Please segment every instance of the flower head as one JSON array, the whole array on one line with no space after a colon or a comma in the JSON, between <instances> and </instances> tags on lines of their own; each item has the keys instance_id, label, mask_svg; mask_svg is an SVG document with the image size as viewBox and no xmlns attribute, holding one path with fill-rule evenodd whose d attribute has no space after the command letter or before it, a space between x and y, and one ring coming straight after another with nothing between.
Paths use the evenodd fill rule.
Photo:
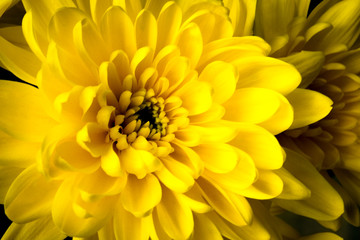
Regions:
<instances>
[{"instance_id":1,"label":"flower head","mask_svg":"<svg viewBox=\"0 0 360 240\"><path fill-rule=\"evenodd\" d=\"M285 96L290 96L300 82L300 75L292 65L268 56L270 47L258 37L232 37L234 33L226 8L218 1L56 1L25 0L24 5L27 12L23 20L22 30L28 46L17 46L0 37L0 59L6 68L22 79L37 86L1 80L0 110L1 141L1 164L9 174L8 183L13 182L3 194L6 214L15 222L6 234L9 239L21 225L25 235L35 228L45 236L50 233L57 236L90 237L96 235L100 239L214 239L223 235L231 238L253 236L269 236L266 225L262 219L268 213L251 209L260 203L249 203L247 198L268 199L278 196L288 197L295 192L283 192L284 180L293 178L280 170L284 161L284 152L274 135L284 131L293 124L293 109ZM295 195L307 195L306 191Z\"/></svg>"}]
</instances>

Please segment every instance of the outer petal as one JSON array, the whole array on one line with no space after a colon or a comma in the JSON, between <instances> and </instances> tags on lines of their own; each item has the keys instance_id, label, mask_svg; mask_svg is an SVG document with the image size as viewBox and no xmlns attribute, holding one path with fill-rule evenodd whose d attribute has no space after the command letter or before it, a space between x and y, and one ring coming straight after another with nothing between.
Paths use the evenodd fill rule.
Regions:
<instances>
[{"instance_id":1,"label":"outer petal","mask_svg":"<svg viewBox=\"0 0 360 240\"><path fill-rule=\"evenodd\" d=\"M50 182L41 174L37 170L34 165L24 170L14 181L7 192L5 199L5 211L9 218L19 223L25 223L46 215L50 213L53 199L59 185L57 181Z\"/></svg>"},{"instance_id":2,"label":"outer petal","mask_svg":"<svg viewBox=\"0 0 360 240\"><path fill-rule=\"evenodd\" d=\"M329 49L334 46L338 44L343 44L350 48L354 43L359 36L360 32L359 30L360 20L360 3L357 1L346 0L341 2L333 1L337 3L330 7L326 6L326 3L319 5L319 10L309 17L311 21L312 20L316 19L318 23L330 23L333 27L331 31L319 41L315 43L317 49ZM321 12L326 11L320 16L316 16L317 12ZM311 48L315 47L312 44ZM317 20L316 17L320 17Z\"/></svg>"},{"instance_id":3,"label":"outer petal","mask_svg":"<svg viewBox=\"0 0 360 240\"><path fill-rule=\"evenodd\" d=\"M223 119L225 119L237 122L246 122L261 125L272 133L277 134L289 128L293 120L293 112L291 107L286 98L277 92L263 88L242 88L236 90L232 97L224 105L226 111Z\"/></svg>"},{"instance_id":4,"label":"outer petal","mask_svg":"<svg viewBox=\"0 0 360 240\"><path fill-rule=\"evenodd\" d=\"M0 173L1 171L0 180L0 204L4 204L4 199L7 192L10 186L14 180L23 170L22 168L12 167L0 167Z\"/></svg>"},{"instance_id":5,"label":"outer petal","mask_svg":"<svg viewBox=\"0 0 360 240\"><path fill-rule=\"evenodd\" d=\"M114 215L113 230L114 228L116 240L126 240L130 239L137 240L148 240L149 238L149 227L148 222L146 222L145 218L139 218L134 216L130 213L123 209L120 208L115 210L116 211ZM105 239L103 240L107 240L109 239Z\"/></svg>"},{"instance_id":6,"label":"outer petal","mask_svg":"<svg viewBox=\"0 0 360 240\"><path fill-rule=\"evenodd\" d=\"M40 91L34 87L23 83L7 81L0 81L0 128L5 132L12 136L21 139L33 141L41 141L49 129L53 126L54 122L45 112L42 106L43 102L40 95Z\"/></svg>"},{"instance_id":7,"label":"outer petal","mask_svg":"<svg viewBox=\"0 0 360 240\"><path fill-rule=\"evenodd\" d=\"M273 198L277 196L282 193L283 187L283 182L279 176L272 171L262 170L260 170L257 178L252 185L245 189L241 191L240 192L241 195L251 198L258 199L268 199Z\"/></svg>"},{"instance_id":8,"label":"outer petal","mask_svg":"<svg viewBox=\"0 0 360 240\"><path fill-rule=\"evenodd\" d=\"M28 50L24 48L19 47L12 44L0 36L0 61L7 69L13 73L18 77L23 80L32 84L37 84L36 75L40 68L40 62L34 54Z\"/></svg>"},{"instance_id":9,"label":"outer petal","mask_svg":"<svg viewBox=\"0 0 360 240\"><path fill-rule=\"evenodd\" d=\"M243 226L250 223L252 219L252 211L250 206L246 199L242 196L234 194L233 193L224 191L221 187L217 186L213 183L201 177L202 178L197 179L198 186L200 187L203 196L209 204L210 206L214 208L216 212L228 221L235 225L239 226Z\"/></svg>"},{"instance_id":10,"label":"outer petal","mask_svg":"<svg viewBox=\"0 0 360 240\"><path fill-rule=\"evenodd\" d=\"M306 89L302 89L298 88L287 96L290 103L294 109L294 121L291 126L290 129L296 128L303 127L316 122L320 120L330 113L331 110L332 100L326 96L318 92Z\"/></svg>"},{"instance_id":11,"label":"outer petal","mask_svg":"<svg viewBox=\"0 0 360 240\"><path fill-rule=\"evenodd\" d=\"M302 77L301 83L298 87L305 88L311 84L314 79L318 76L323 66L325 59L323 52L317 51L319 52L311 51L301 51L303 52L296 53L286 57L280 59L291 64L295 66L296 68L300 73Z\"/></svg>"},{"instance_id":12,"label":"outer petal","mask_svg":"<svg viewBox=\"0 0 360 240\"><path fill-rule=\"evenodd\" d=\"M303 237L302 237L297 240L340 240L344 239L334 233L328 232L324 232L322 233L318 233Z\"/></svg>"},{"instance_id":13,"label":"outer petal","mask_svg":"<svg viewBox=\"0 0 360 240\"><path fill-rule=\"evenodd\" d=\"M44 217L28 223L22 224L12 223L6 232L2 237L3 240L18 240L31 239L54 240L63 240L66 236L60 229L55 226L50 215L45 217Z\"/></svg>"},{"instance_id":14,"label":"outer petal","mask_svg":"<svg viewBox=\"0 0 360 240\"><path fill-rule=\"evenodd\" d=\"M194 217L194 221L195 225L192 240L205 240L203 239L210 240L222 240L223 238L216 226L212 221L203 214L195 214Z\"/></svg>"},{"instance_id":15,"label":"outer petal","mask_svg":"<svg viewBox=\"0 0 360 240\"><path fill-rule=\"evenodd\" d=\"M235 130L237 127L238 132L237 136L230 142L231 144L245 152L252 158L257 168L266 169L279 169L283 165L284 159L282 149L276 138L274 136L264 129L255 125L247 124L242 124L240 125L234 126Z\"/></svg>"},{"instance_id":16,"label":"outer petal","mask_svg":"<svg viewBox=\"0 0 360 240\"><path fill-rule=\"evenodd\" d=\"M237 78L237 74L234 67L231 64L219 61L211 63L204 68L199 77L199 81L205 81L211 84L213 90L212 97L214 102L221 104L227 101L233 94L235 90L236 86Z\"/></svg>"},{"instance_id":17,"label":"outer petal","mask_svg":"<svg viewBox=\"0 0 360 240\"><path fill-rule=\"evenodd\" d=\"M135 176L130 174L128 177L127 183L122 193L121 198L124 209L130 212L137 217L142 217L149 214L156 205L160 202L162 194L160 184L158 180L155 176L151 174L147 174L145 178L141 179L137 179Z\"/></svg>"},{"instance_id":18,"label":"outer petal","mask_svg":"<svg viewBox=\"0 0 360 240\"><path fill-rule=\"evenodd\" d=\"M75 178L67 178L61 185L55 196L52 207L52 214L55 224L63 231L72 236L83 237L89 237L103 227L114 204L114 198L107 197L91 202L83 202L80 198L78 189L76 189L77 179Z\"/></svg>"},{"instance_id":19,"label":"outer petal","mask_svg":"<svg viewBox=\"0 0 360 240\"><path fill-rule=\"evenodd\" d=\"M262 57L257 57L239 58L233 63L238 66L239 72L239 80L236 88L253 87L257 87L271 89L276 91L284 95L286 95L291 92L300 84L301 80L301 76L295 67L278 59L267 57L260 56Z\"/></svg>"},{"instance_id":20,"label":"outer petal","mask_svg":"<svg viewBox=\"0 0 360 240\"><path fill-rule=\"evenodd\" d=\"M0 165L6 166L27 167L35 162L36 155L40 148L40 143L29 142L18 140L12 137L0 130Z\"/></svg>"},{"instance_id":21,"label":"outer petal","mask_svg":"<svg viewBox=\"0 0 360 240\"><path fill-rule=\"evenodd\" d=\"M303 200L273 200L282 207L294 213L319 220L328 221L338 218L344 212L344 204L340 196L315 168L304 156L290 150L287 150L287 159L284 165L284 167L310 189L311 193L311 197Z\"/></svg>"},{"instance_id":22,"label":"outer petal","mask_svg":"<svg viewBox=\"0 0 360 240\"><path fill-rule=\"evenodd\" d=\"M160 203L157 207L156 210L159 221L163 229L166 233L168 235L173 239L187 239L193 231L194 226L194 222L192 212L189 207L185 203L185 202L174 193L164 187L163 188L163 195L162 199Z\"/></svg>"}]
</instances>

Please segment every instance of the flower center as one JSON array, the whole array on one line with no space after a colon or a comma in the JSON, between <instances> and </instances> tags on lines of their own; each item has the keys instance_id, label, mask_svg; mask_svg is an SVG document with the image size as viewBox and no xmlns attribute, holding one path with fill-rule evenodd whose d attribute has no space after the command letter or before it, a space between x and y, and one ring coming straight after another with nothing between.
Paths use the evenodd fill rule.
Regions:
<instances>
[{"instance_id":1,"label":"flower center","mask_svg":"<svg viewBox=\"0 0 360 240\"><path fill-rule=\"evenodd\" d=\"M116 113L114 124L109 133L110 137L115 143L117 148L120 150L126 149L128 145L134 142L140 136L150 141L150 140L157 141L168 134L167 130L169 121L164 110L164 99L161 97L155 97L153 91L147 91L143 89L133 93L126 91L121 94L119 102L119 108Z\"/></svg>"}]
</instances>

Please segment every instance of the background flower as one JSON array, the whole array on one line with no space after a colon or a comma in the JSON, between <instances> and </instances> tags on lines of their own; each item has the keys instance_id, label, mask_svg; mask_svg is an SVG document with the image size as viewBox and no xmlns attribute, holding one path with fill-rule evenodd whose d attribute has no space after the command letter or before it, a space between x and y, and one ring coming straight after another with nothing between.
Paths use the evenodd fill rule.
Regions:
<instances>
[{"instance_id":1,"label":"background flower","mask_svg":"<svg viewBox=\"0 0 360 240\"><path fill-rule=\"evenodd\" d=\"M341 196L345 203L345 219L355 226L359 226L358 176L359 115L357 110L359 103L359 70L355 67L359 58L358 52L359 36L359 1L322 1L307 18L307 10L309 1L259 1L255 26L255 33L262 37L272 45L272 55L295 65L302 75L301 88L311 89L324 94L334 101L333 109L327 117L309 126L288 131L278 137L282 145L299 153L297 161L308 158L313 164ZM318 216L297 209L297 204L283 202L279 205L297 213L320 220ZM322 224L335 230L339 227L338 222L334 223L322 222Z\"/></svg>"}]
</instances>

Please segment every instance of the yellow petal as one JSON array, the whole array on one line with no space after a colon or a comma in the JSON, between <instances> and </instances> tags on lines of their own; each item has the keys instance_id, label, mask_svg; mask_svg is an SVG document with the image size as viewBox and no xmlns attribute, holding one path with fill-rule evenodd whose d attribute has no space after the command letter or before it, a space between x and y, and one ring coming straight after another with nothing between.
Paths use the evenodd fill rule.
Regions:
<instances>
[{"instance_id":1,"label":"yellow petal","mask_svg":"<svg viewBox=\"0 0 360 240\"><path fill-rule=\"evenodd\" d=\"M223 238L221 234L216 226L212 221L202 214L195 214L194 217L194 224L195 224L194 228L194 232L192 238L194 240L205 240L203 239L212 240L222 240Z\"/></svg>"},{"instance_id":2,"label":"yellow petal","mask_svg":"<svg viewBox=\"0 0 360 240\"><path fill-rule=\"evenodd\" d=\"M91 236L104 226L112 210L115 203L114 198L106 197L100 199L93 202L83 202L80 198L76 184L78 180L72 177L70 177L63 181L54 198L52 208L52 215L55 225L67 234L72 236L81 237L87 237Z\"/></svg>"},{"instance_id":3,"label":"yellow petal","mask_svg":"<svg viewBox=\"0 0 360 240\"><path fill-rule=\"evenodd\" d=\"M167 2L162 8L157 19L158 29L158 33L157 52L161 49L167 45L170 45L174 43L180 27L182 19L182 12L178 5L174 2Z\"/></svg>"},{"instance_id":4,"label":"yellow petal","mask_svg":"<svg viewBox=\"0 0 360 240\"><path fill-rule=\"evenodd\" d=\"M191 67L195 68L202 54L203 46L203 42L201 33L197 25L195 24L190 24L183 29L182 29L178 36L177 45L180 49L181 55L186 56L190 61Z\"/></svg>"},{"instance_id":5,"label":"yellow petal","mask_svg":"<svg viewBox=\"0 0 360 240\"><path fill-rule=\"evenodd\" d=\"M225 38L231 37L233 34L233 30L231 22L229 20L227 15L225 14L226 10L221 7L217 8L213 8L209 6L208 8L199 10L194 13L186 20L185 24L192 23L197 24L201 32L204 44L220 39Z\"/></svg>"},{"instance_id":6,"label":"yellow petal","mask_svg":"<svg viewBox=\"0 0 360 240\"><path fill-rule=\"evenodd\" d=\"M32 11L30 10L28 11L27 11L23 18L22 25L22 30L25 38L30 48L33 52L39 59L43 61L46 59L45 56L45 50L47 47L43 36L34 31L33 20Z\"/></svg>"},{"instance_id":7,"label":"yellow petal","mask_svg":"<svg viewBox=\"0 0 360 240\"><path fill-rule=\"evenodd\" d=\"M19 139L34 141L41 141L47 132L56 123L46 113L43 107L44 100L42 98L39 90L34 87L24 83L8 81L0 81L0 113L1 117L0 122L0 128L6 133Z\"/></svg>"},{"instance_id":8,"label":"yellow petal","mask_svg":"<svg viewBox=\"0 0 360 240\"><path fill-rule=\"evenodd\" d=\"M29 83L36 85L37 83L36 79L36 75L40 68L40 62L34 54L28 50L24 48L19 47L12 44L2 37L0 35L0 62L10 71L15 75L21 79Z\"/></svg>"},{"instance_id":9,"label":"yellow petal","mask_svg":"<svg viewBox=\"0 0 360 240\"><path fill-rule=\"evenodd\" d=\"M203 53L199 62L198 69L201 70L209 64L215 61L236 62L239 58L244 57L264 56L269 54L270 50L270 46L262 39L260 37L250 36L244 37L235 37L220 39L207 44L204 46Z\"/></svg>"},{"instance_id":10,"label":"yellow petal","mask_svg":"<svg viewBox=\"0 0 360 240\"><path fill-rule=\"evenodd\" d=\"M104 61L108 60L109 56L109 50L102 37L99 33L95 24L89 20L85 18L77 23L74 27L74 38L73 36L75 46L80 55L86 64L90 65L94 65L94 67L98 66Z\"/></svg>"},{"instance_id":11,"label":"yellow petal","mask_svg":"<svg viewBox=\"0 0 360 240\"><path fill-rule=\"evenodd\" d=\"M138 179L142 179L143 178L149 173L153 172L157 170L161 167L161 163L160 160L151 153L147 151L143 150L137 150L132 147L130 147L120 152L120 160L123 165L125 170L129 173L134 174L136 175Z\"/></svg>"},{"instance_id":12,"label":"yellow petal","mask_svg":"<svg viewBox=\"0 0 360 240\"><path fill-rule=\"evenodd\" d=\"M235 149L238 156L238 162L235 168L231 171L224 174L219 174L208 171L205 171L204 174L207 178L213 179L217 184L227 190L235 193L240 194L242 190L250 186L256 179L257 175L257 171L254 163L250 156L244 152L238 149Z\"/></svg>"},{"instance_id":13,"label":"yellow petal","mask_svg":"<svg viewBox=\"0 0 360 240\"><path fill-rule=\"evenodd\" d=\"M173 159L180 162L188 167L192 170L192 175L194 179L198 178L200 176L204 169L204 163L196 152L190 148L180 144L173 143L172 146L174 148L174 152L170 155Z\"/></svg>"},{"instance_id":14,"label":"yellow petal","mask_svg":"<svg viewBox=\"0 0 360 240\"><path fill-rule=\"evenodd\" d=\"M296 178L284 168L282 168L274 171L280 177L283 182L283 190L279 196L278 197L278 198L283 199L293 199L297 200L307 198L311 196L311 192L300 180Z\"/></svg>"},{"instance_id":15,"label":"yellow petal","mask_svg":"<svg viewBox=\"0 0 360 240\"><path fill-rule=\"evenodd\" d=\"M133 215L120 207L115 210L113 225L116 240L126 240L130 239L139 240L148 240L149 238L150 225L146 222L145 218L141 218L133 216ZM104 239L102 240L106 240L108 239Z\"/></svg>"},{"instance_id":16,"label":"yellow petal","mask_svg":"<svg viewBox=\"0 0 360 240\"><path fill-rule=\"evenodd\" d=\"M201 177L197 179L198 186L200 187L203 196L209 204L217 213L230 222L238 226L243 226L251 222L252 216L252 211L250 206L246 199L242 196L227 192L221 188L215 185L209 181Z\"/></svg>"},{"instance_id":17,"label":"yellow petal","mask_svg":"<svg viewBox=\"0 0 360 240\"><path fill-rule=\"evenodd\" d=\"M322 49L330 48L335 44L344 44L350 48L355 42L359 35L358 29L360 22L359 20L360 6L359 2L355 1L342 1L335 4L326 10L317 20L317 22L324 23L330 23L333 27L331 31L326 35L326 38L320 39L317 44Z\"/></svg>"},{"instance_id":18,"label":"yellow petal","mask_svg":"<svg viewBox=\"0 0 360 240\"><path fill-rule=\"evenodd\" d=\"M304 88L308 87L312 82L319 74L321 70L324 63L325 57L323 53L319 51L318 52L312 51L301 51L301 52L293 54L287 57L282 58L280 59L291 64L295 66L296 68L300 73L302 78L301 83L298 87Z\"/></svg>"},{"instance_id":19,"label":"yellow petal","mask_svg":"<svg viewBox=\"0 0 360 240\"><path fill-rule=\"evenodd\" d=\"M96 23L99 23L105 12L109 7L113 5L113 4L112 0L90 0L90 8L92 17Z\"/></svg>"},{"instance_id":20,"label":"yellow petal","mask_svg":"<svg viewBox=\"0 0 360 240\"><path fill-rule=\"evenodd\" d=\"M284 159L282 149L276 138L274 136L264 129L255 125L247 124L238 124L237 126L238 134L230 143L241 150L247 153L253 160L257 168L266 169L279 169L283 165Z\"/></svg>"},{"instance_id":21,"label":"yellow petal","mask_svg":"<svg viewBox=\"0 0 360 240\"><path fill-rule=\"evenodd\" d=\"M105 41L109 46L110 50L114 51L115 50L122 50L127 53L130 59L135 54L136 48L135 30L132 22L128 15L118 6L114 6L109 8L104 15L100 25L100 29L103 37Z\"/></svg>"},{"instance_id":22,"label":"yellow petal","mask_svg":"<svg viewBox=\"0 0 360 240\"><path fill-rule=\"evenodd\" d=\"M29 142L25 141L18 140L12 137L0 130L0 162L2 166L7 166L26 167L34 163L37 153L40 149L40 143Z\"/></svg>"},{"instance_id":23,"label":"yellow petal","mask_svg":"<svg viewBox=\"0 0 360 240\"><path fill-rule=\"evenodd\" d=\"M3 204L4 204L4 202L5 196L10 186L14 180L23 170L23 168L15 167L10 167L6 166L6 167L1 166L0 169L0 170L2 174L0 176L0 203Z\"/></svg>"},{"instance_id":24,"label":"yellow petal","mask_svg":"<svg viewBox=\"0 0 360 240\"><path fill-rule=\"evenodd\" d=\"M64 233L58 228L53 223L51 215L46 216L31 222L22 224L12 223L8 229L2 237L2 239L20 240L27 239L43 239L62 240L66 238L66 234Z\"/></svg>"},{"instance_id":25,"label":"yellow petal","mask_svg":"<svg viewBox=\"0 0 360 240\"><path fill-rule=\"evenodd\" d=\"M127 183L121 195L121 199L124 209L130 212L135 216L140 218L149 214L156 205L160 202L162 194L161 186L158 180L155 176L151 174L147 174L143 179L138 179L133 175L130 174L128 177Z\"/></svg>"},{"instance_id":26,"label":"yellow petal","mask_svg":"<svg viewBox=\"0 0 360 240\"><path fill-rule=\"evenodd\" d=\"M309 161L304 156L290 150L286 150L287 158L284 166L288 171L302 182L311 192L311 197L303 200L273 200L282 207L297 214L312 218L319 220L328 221L338 218L344 212L344 204L340 196L326 180L321 175ZM331 198L331 202L327 200Z\"/></svg>"},{"instance_id":27,"label":"yellow petal","mask_svg":"<svg viewBox=\"0 0 360 240\"><path fill-rule=\"evenodd\" d=\"M176 194L169 190L163 187L163 195L160 204L156 208L157 215L160 223L163 229L166 233L169 236L173 239L187 239L193 231L194 226L194 222L192 212L188 206L184 204L184 202Z\"/></svg>"},{"instance_id":28,"label":"yellow petal","mask_svg":"<svg viewBox=\"0 0 360 240\"><path fill-rule=\"evenodd\" d=\"M228 7L230 11L229 15L233 25L234 31L234 36L247 36L252 35L253 31L253 27L255 16L256 5L256 1L252 0L239 0L241 1L226 0L225 2L224 0L224 5Z\"/></svg>"},{"instance_id":29,"label":"yellow petal","mask_svg":"<svg viewBox=\"0 0 360 240\"><path fill-rule=\"evenodd\" d=\"M199 77L199 81L209 82L213 90L212 97L214 102L221 104L227 101L233 94L235 90L237 81L237 74L235 68L231 64L223 62L217 61L218 62L213 62L206 66L204 70L201 73Z\"/></svg>"},{"instance_id":30,"label":"yellow petal","mask_svg":"<svg viewBox=\"0 0 360 240\"><path fill-rule=\"evenodd\" d=\"M123 172L121 167L120 160L118 156L113 149L113 147L110 143L107 147L107 148L104 153L101 157L101 166L104 171L110 176L117 177L122 176Z\"/></svg>"},{"instance_id":31,"label":"yellow petal","mask_svg":"<svg viewBox=\"0 0 360 240\"><path fill-rule=\"evenodd\" d=\"M32 165L23 171L14 181L7 192L4 203L6 215L11 219L19 223L25 223L47 215L51 212L52 201L58 188L59 184L58 182L49 182L42 174L37 171L36 166Z\"/></svg>"},{"instance_id":32,"label":"yellow petal","mask_svg":"<svg viewBox=\"0 0 360 240\"><path fill-rule=\"evenodd\" d=\"M156 175L163 184L173 191L180 193L186 192L193 186L194 182L193 173L190 168L178 161L178 159L174 159L170 157L166 157L161 159L164 165L165 166L155 173Z\"/></svg>"},{"instance_id":33,"label":"yellow petal","mask_svg":"<svg viewBox=\"0 0 360 240\"><path fill-rule=\"evenodd\" d=\"M182 100L182 105L185 109L189 111L189 115L195 115L200 114L206 111L211 107L212 103L211 88L209 83L205 82L198 81L194 80L196 81L191 81L189 82L174 93L175 96L179 96Z\"/></svg>"},{"instance_id":34,"label":"yellow petal","mask_svg":"<svg viewBox=\"0 0 360 240\"><path fill-rule=\"evenodd\" d=\"M272 171L264 170L259 170L258 177L254 183L252 185L245 189L241 191L241 195L251 198L258 199L268 199L273 198L277 196L282 192L283 188L283 182L279 176L273 172Z\"/></svg>"},{"instance_id":35,"label":"yellow petal","mask_svg":"<svg viewBox=\"0 0 360 240\"><path fill-rule=\"evenodd\" d=\"M238 163L238 157L237 153L230 145L226 144L202 144L192 149L198 154L205 164L205 168L215 173L226 173L232 171Z\"/></svg>"},{"instance_id":36,"label":"yellow petal","mask_svg":"<svg viewBox=\"0 0 360 240\"><path fill-rule=\"evenodd\" d=\"M233 63L238 66L239 72L239 78L237 88L253 87L257 87L271 89L276 91L284 95L286 95L291 92L300 84L301 80L301 76L294 66L274 58L266 57L250 57L246 58L240 58Z\"/></svg>"},{"instance_id":37,"label":"yellow petal","mask_svg":"<svg viewBox=\"0 0 360 240\"><path fill-rule=\"evenodd\" d=\"M299 238L299 240L343 240L343 238L339 236L334 233L328 232L324 232L322 233L318 233L303 237Z\"/></svg>"},{"instance_id":38,"label":"yellow petal","mask_svg":"<svg viewBox=\"0 0 360 240\"><path fill-rule=\"evenodd\" d=\"M291 125L293 118L293 112L287 100L280 94L274 91L263 88L242 88L236 90L234 94L224 105L226 111L224 117L224 119L240 122L245 122L259 124L274 134L277 134L287 129Z\"/></svg>"},{"instance_id":39,"label":"yellow petal","mask_svg":"<svg viewBox=\"0 0 360 240\"><path fill-rule=\"evenodd\" d=\"M136 38L137 44L137 48L139 49L142 47L148 46L154 50L156 49L157 39L157 25L156 20L152 13L144 8L137 16L135 23Z\"/></svg>"},{"instance_id":40,"label":"yellow petal","mask_svg":"<svg viewBox=\"0 0 360 240\"><path fill-rule=\"evenodd\" d=\"M318 121L328 115L332 108L332 100L326 96L318 92L306 89L297 89L287 96L290 103L294 109L294 121L290 128L291 129L302 127Z\"/></svg>"}]
</instances>

